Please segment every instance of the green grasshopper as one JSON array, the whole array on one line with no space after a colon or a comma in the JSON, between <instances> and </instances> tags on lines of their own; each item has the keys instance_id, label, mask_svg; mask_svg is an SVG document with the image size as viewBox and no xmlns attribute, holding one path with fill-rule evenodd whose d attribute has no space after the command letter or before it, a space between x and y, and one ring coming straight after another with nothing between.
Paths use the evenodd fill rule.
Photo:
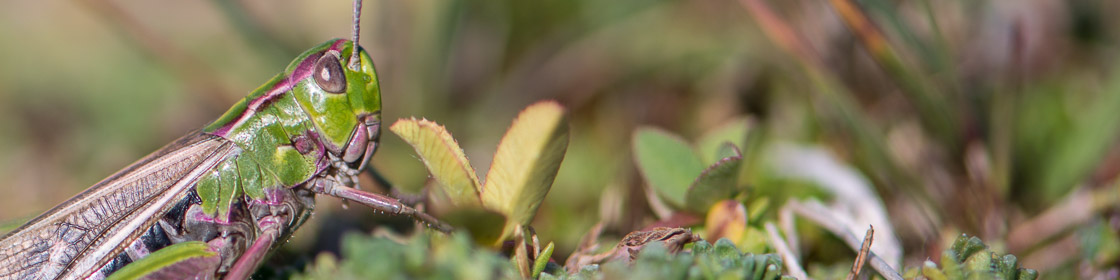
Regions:
<instances>
[{"instance_id":1,"label":"green grasshopper","mask_svg":"<svg viewBox=\"0 0 1120 280\"><path fill-rule=\"evenodd\" d=\"M316 194L334 196L392 214L407 215L445 232L450 228L434 218L389 197L357 190L357 177L378 147L381 123L380 88L372 60L357 43L360 1L355 2L354 40L334 39L303 52L282 72L240 101L214 122L150 154L0 238L0 279L48 279L103 278L161 249L188 242L202 242L221 257L219 262L195 267L197 275L243 279L253 272L269 251L277 247L311 215Z\"/></svg>"}]
</instances>

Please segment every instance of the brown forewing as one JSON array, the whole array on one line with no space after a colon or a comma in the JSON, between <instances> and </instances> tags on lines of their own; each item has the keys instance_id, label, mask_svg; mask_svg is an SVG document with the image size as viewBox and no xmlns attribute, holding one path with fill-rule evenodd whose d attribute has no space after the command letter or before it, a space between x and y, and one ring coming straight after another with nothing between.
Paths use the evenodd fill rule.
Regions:
<instances>
[{"instance_id":1,"label":"brown forewing","mask_svg":"<svg viewBox=\"0 0 1120 280\"><path fill-rule=\"evenodd\" d=\"M223 138L196 132L188 135L152 153L0 238L0 279L61 279L84 278L112 259L171 208L174 202L183 198L201 175L229 156L238 153L237 146Z\"/></svg>"}]
</instances>

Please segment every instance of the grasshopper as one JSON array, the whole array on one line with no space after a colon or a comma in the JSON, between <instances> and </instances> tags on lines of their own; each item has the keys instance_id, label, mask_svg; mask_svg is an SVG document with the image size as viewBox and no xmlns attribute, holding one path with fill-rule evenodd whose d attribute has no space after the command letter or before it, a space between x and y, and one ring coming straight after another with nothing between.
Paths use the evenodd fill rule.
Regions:
<instances>
[{"instance_id":1,"label":"grasshopper","mask_svg":"<svg viewBox=\"0 0 1120 280\"><path fill-rule=\"evenodd\" d=\"M354 39L334 39L306 51L293 60L286 69L233 106L217 120L144 157L0 238L0 279L101 279L159 250L183 242L203 242L221 258L219 262L201 267L204 277L247 278L263 260L269 251L276 248L312 214L315 195L327 195L362 204L391 214L406 215L445 232L450 230L446 224L393 198L357 189L357 176L378 148L381 123L381 100L377 74L370 56L357 44L361 1L355 1Z\"/></svg>"}]
</instances>

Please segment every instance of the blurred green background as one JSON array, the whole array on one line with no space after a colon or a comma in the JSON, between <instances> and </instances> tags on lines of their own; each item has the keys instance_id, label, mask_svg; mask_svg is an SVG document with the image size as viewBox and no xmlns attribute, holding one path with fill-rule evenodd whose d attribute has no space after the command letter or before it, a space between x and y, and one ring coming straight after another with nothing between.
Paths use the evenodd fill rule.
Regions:
<instances>
[{"instance_id":1,"label":"blurred green background","mask_svg":"<svg viewBox=\"0 0 1120 280\"><path fill-rule=\"evenodd\" d=\"M639 125L654 125L694 140L705 131L742 115L752 118L758 145L747 154L764 155L770 143L798 143L824 147L868 178L886 206L911 264L938 255L945 236L967 231L1029 259L1045 274L1089 276L1115 269L1120 249L1096 250L1102 242L1114 242L1118 230L1115 185L1120 162L1116 136L1120 126L1120 73L1115 72L1120 21L1107 15L1120 12L1120 3L1102 0L938 1L855 0L875 28L853 32L834 1L701 0L365 1L360 41L376 62L383 91L385 123L415 115L439 122L451 131L482 176L500 137L520 108L540 99L557 99L569 109L572 133L568 154L534 226L543 239L557 241L557 256L565 256L593 224L603 220L611 232L625 233L654 222L630 150L632 131ZM230 1L13 0L0 9L0 201L0 221L25 219L40 213L165 144L213 120L236 101L274 75L302 50L332 38L350 36L350 1L264 0ZM410 147L383 129L383 144L372 164L402 189L419 191L429 178ZM312 242L316 229L335 215L364 215L363 209L340 211L335 200L321 199L315 220L296 236L295 246ZM760 194L784 194L762 168L745 181ZM1057 224L1039 214L1080 204L1079 216ZM1049 229L1043 236L1014 239L1025 224ZM1077 264L1093 268L1074 271ZM1076 191L1092 195L1068 196Z\"/></svg>"}]
</instances>

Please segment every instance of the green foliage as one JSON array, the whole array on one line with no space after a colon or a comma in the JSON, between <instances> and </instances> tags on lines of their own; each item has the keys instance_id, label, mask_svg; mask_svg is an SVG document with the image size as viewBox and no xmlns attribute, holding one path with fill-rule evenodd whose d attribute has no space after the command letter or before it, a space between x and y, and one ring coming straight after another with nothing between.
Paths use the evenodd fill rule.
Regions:
<instances>
[{"instance_id":1,"label":"green foliage","mask_svg":"<svg viewBox=\"0 0 1120 280\"><path fill-rule=\"evenodd\" d=\"M474 247L467 236L460 234L449 236L417 236L406 244L400 244L388 239L359 235L349 235L343 240L342 255L341 259L329 254L321 254L312 265L292 279L321 279L326 280L375 278L380 279L518 279L518 273L509 260L491 251Z\"/></svg>"},{"instance_id":2,"label":"green foliage","mask_svg":"<svg viewBox=\"0 0 1120 280\"><path fill-rule=\"evenodd\" d=\"M439 185L434 193L436 212L449 213L472 212L474 217L493 217L486 212L495 212L505 217L505 225L497 239L481 242L498 243L509 238L517 227L528 225L536 214L538 208L549 191L562 162L568 146L568 124L563 107L554 101L542 101L529 106L520 113L504 136L499 144L485 181L480 183L476 172L455 140L443 126L427 120L400 119L389 128L413 147ZM459 216L448 220L457 227L478 230L475 236L482 238L494 237L489 228L479 227L475 220Z\"/></svg>"},{"instance_id":3,"label":"green foliage","mask_svg":"<svg viewBox=\"0 0 1120 280\"><path fill-rule=\"evenodd\" d=\"M633 145L636 162L639 169L646 180L665 202L675 207L684 207L687 188L704 169L704 167L699 158L689 145L680 137L659 129L651 128L641 128L635 131Z\"/></svg>"},{"instance_id":4,"label":"green foliage","mask_svg":"<svg viewBox=\"0 0 1120 280\"><path fill-rule=\"evenodd\" d=\"M636 260L629 265L619 260L612 261L602 265L591 265L583 267L580 271L560 275L542 274L540 279L753 279L757 280L794 279L790 277L781 275L782 263L780 257L774 254L757 255L749 253L743 253L728 239L720 239L714 246L706 241L700 241L693 243L691 252L684 252L674 255L669 253L661 243L653 243L643 248Z\"/></svg>"},{"instance_id":5,"label":"green foliage","mask_svg":"<svg viewBox=\"0 0 1120 280\"><path fill-rule=\"evenodd\" d=\"M506 215L508 219L505 234L511 234L515 226L527 226L533 220L541 203L551 188L566 152L569 141L569 132L568 123L563 107L555 101L542 101L529 106L521 112L504 135L494 154L494 158L482 189L481 200L484 205Z\"/></svg>"},{"instance_id":6,"label":"green foliage","mask_svg":"<svg viewBox=\"0 0 1120 280\"><path fill-rule=\"evenodd\" d=\"M739 177L743 169L743 155L739 147L745 142L749 122L744 117L730 122L706 134L693 147L679 136L656 128L648 127L637 128L633 136L633 145L635 161L645 180L659 196L672 207L696 213L704 213L717 201L734 197L740 190L738 186Z\"/></svg>"},{"instance_id":7,"label":"green foliage","mask_svg":"<svg viewBox=\"0 0 1120 280\"><path fill-rule=\"evenodd\" d=\"M940 269L932 261L926 261L920 272L912 271L906 275L909 279L919 273L923 276L934 280L947 279L992 279L1015 280L1033 280L1038 278L1038 272L1032 269L1021 268L1016 257L1010 254L1001 255L988 249L986 245L977 237L970 237L963 234L956 239L951 247L942 254Z\"/></svg>"},{"instance_id":8,"label":"green foliage","mask_svg":"<svg viewBox=\"0 0 1120 280\"><path fill-rule=\"evenodd\" d=\"M702 172L691 184L685 195L686 199L686 205L690 211L702 213L720 200L734 197L738 192L736 185L743 158L741 153L735 145L726 142L719 155L722 159L713 164Z\"/></svg>"},{"instance_id":9,"label":"green foliage","mask_svg":"<svg viewBox=\"0 0 1120 280\"><path fill-rule=\"evenodd\" d=\"M439 200L441 207L465 208L471 206L476 206L480 204L479 193L481 188L481 184L474 169L454 138L442 125L425 119L420 120L412 119L397 120L389 129L413 147L433 178L439 183L439 187L435 189L435 197Z\"/></svg>"},{"instance_id":10,"label":"green foliage","mask_svg":"<svg viewBox=\"0 0 1120 280\"><path fill-rule=\"evenodd\" d=\"M535 278L539 276L547 267L555 248L555 244L553 242L549 242L549 243L542 251L535 261L534 260L533 269L531 275Z\"/></svg>"}]
</instances>

